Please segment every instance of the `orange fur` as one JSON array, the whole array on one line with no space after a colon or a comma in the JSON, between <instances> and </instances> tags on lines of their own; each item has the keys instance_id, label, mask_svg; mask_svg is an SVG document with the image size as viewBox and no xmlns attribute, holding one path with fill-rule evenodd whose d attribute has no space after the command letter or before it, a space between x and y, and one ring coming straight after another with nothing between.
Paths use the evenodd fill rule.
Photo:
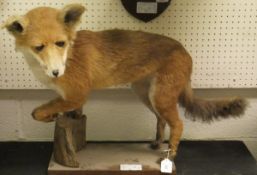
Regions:
<instances>
[{"instance_id":1,"label":"orange fur","mask_svg":"<svg viewBox=\"0 0 257 175\"><path fill-rule=\"evenodd\" d=\"M75 27L85 9L79 5L70 5L61 10L45 7L35 9L29 12L22 19L9 20L4 26L16 37L16 46L32 51L39 61L48 66L47 60L51 61L58 58L53 58L48 55L50 48L57 50L59 55L64 55L64 48L59 48L54 44L61 39L67 43L66 48L68 48L67 61L65 61L65 73L57 78L48 77L44 83L55 88L62 97L54 100L35 109L32 115L36 120L45 121L52 121L56 113L71 111L80 108L85 102L89 93L93 89L102 88L127 83L132 83L132 87L142 100L158 118L156 140L153 144L153 148L158 148L162 142L164 137L164 128L166 123L169 125L171 133L169 141L170 148L172 149L172 156L175 156L183 128L183 124L179 117L176 103L180 102L182 106L186 107L188 112L207 121L217 118L217 116L225 117L233 115L235 116L243 114L245 107L245 101L242 99L224 99L221 101L210 101L200 100L193 96L190 86L190 78L192 70L192 60L190 56L181 44L177 41L161 35L148 33L140 31L116 30L109 30L97 32L87 31L86 30L75 32ZM44 50L39 53L33 49L35 46L44 44ZM31 68L33 69L36 63L31 63ZM28 21L25 26L21 21Z\"/></svg>"}]
</instances>

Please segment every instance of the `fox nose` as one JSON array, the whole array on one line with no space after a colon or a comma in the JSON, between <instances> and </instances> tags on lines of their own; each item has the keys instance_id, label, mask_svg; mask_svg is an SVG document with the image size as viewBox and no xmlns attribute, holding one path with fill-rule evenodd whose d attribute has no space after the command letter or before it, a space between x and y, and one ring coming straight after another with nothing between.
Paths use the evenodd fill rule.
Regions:
<instances>
[{"instance_id":1,"label":"fox nose","mask_svg":"<svg viewBox=\"0 0 257 175\"><path fill-rule=\"evenodd\" d=\"M59 71L57 70L53 70L52 73L55 77L58 77Z\"/></svg>"}]
</instances>

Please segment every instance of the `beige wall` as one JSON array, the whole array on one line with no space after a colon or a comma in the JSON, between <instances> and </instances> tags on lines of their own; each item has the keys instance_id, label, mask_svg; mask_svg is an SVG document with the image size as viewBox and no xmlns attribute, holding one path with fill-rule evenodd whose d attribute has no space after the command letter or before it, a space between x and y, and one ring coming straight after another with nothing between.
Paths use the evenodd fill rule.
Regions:
<instances>
[{"instance_id":1,"label":"beige wall","mask_svg":"<svg viewBox=\"0 0 257 175\"><path fill-rule=\"evenodd\" d=\"M121 90L105 90L93 92L84 108L85 113L88 115L88 121L87 134L88 140L100 141L105 140L153 140L155 133L155 118L148 110L138 99L133 92L127 89ZM34 107L43 103L55 96L53 92L49 90L1 90L0 93L0 141L14 140L31 141L37 141L52 140L53 136L53 123L43 123L35 121L31 118L30 114ZM193 122L184 118L182 108L180 112L185 124L183 139L202 139L206 140L221 139L244 140L247 144L252 152L257 156L257 89L253 89L207 90L196 90L196 94L205 97L213 97L239 95L247 97L250 103L250 105L244 116L239 119L231 119L219 121L211 124L204 124L200 122Z\"/></svg>"}]
</instances>

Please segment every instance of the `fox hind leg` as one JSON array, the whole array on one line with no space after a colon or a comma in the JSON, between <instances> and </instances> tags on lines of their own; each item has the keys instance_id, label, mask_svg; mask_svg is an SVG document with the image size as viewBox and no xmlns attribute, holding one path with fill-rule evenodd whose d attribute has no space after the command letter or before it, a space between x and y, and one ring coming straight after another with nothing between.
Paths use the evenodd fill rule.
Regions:
<instances>
[{"instance_id":1,"label":"fox hind leg","mask_svg":"<svg viewBox=\"0 0 257 175\"><path fill-rule=\"evenodd\" d=\"M154 113L157 119L156 134L156 138L150 145L152 149L159 149L164 140L164 134L166 123L166 121L155 112L155 110L152 105L149 97L150 92L150 88L152 77L148 77L144 79L133 83L132 86L132 88L134 91L145 105Z\"/></svg>"},{"instance_id":2,"label":"fox hind leg","mask_svg":"<svg viewBox=\"0 0 257 175\"><path fill-rule=\"evenodd\" d=\"M169 143L169 147L171 150L171 158L174 158L176 155L178 147L183 130L183 125L182 121L179 117L179 115L177 107L177 102L180 94L183 89L185 81L179 81L175 78L179 77L181 78L178 73L168 72L159 72L151 82L150 85L150 91L149 97L152 107L154 110L158 115L158 117L162 120L157 120L160 122L157 126L157 127L163 125L162 121L166 121L169 126L170 130ZM158 129L162 131L162 128ZM158 135L157 138L159 137Z\"/></svg>"}]
</instances>

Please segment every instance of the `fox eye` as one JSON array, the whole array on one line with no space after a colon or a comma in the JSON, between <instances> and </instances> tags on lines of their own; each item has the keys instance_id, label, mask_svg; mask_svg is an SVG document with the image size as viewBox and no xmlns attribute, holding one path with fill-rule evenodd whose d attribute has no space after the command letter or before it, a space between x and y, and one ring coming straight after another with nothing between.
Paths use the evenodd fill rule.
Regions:
<instances>
[{"instance_id":1,"label":"fox eye","mask_svg":"<svg viewBox=\"0 0 257 175\"><path fill-rule=\"evenodd\" d=\"M35 50L39 52L43 50L45 46L43 45L39 45L41 46L37 46L36 45Z\"/></svg>"},{"instance_id":2,"label":"fox eye","mask_svg":"<svg viewBox=\"0 0 257 175\"><path fill-rule=\"evenodd\" d=\"M55 44L59 47L64 47L65 43L64 41L57 41Z\"/></svg>"}]
</instances>

